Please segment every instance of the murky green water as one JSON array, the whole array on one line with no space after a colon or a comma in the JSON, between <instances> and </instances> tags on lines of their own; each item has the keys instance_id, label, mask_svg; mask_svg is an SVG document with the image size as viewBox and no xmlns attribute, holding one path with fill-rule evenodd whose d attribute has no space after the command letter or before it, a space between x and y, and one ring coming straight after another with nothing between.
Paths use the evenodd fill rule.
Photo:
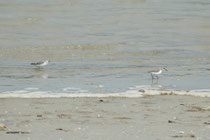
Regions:
<instances>
[{"instance_id":1,"label":"murky green water","mask_svg":"<svg viewBox=\"0 0 210 140\"><path fill-rule=\"evenodd\" d=\"M64 92L75 93L86 92L97 93L122 92L127 91L131 87L146 85L156 86L168 89L188 90L197 89L210 89L210 1L206 0L44 0L19 0L15 1L11 0L4 1L0 0L0 93L11 91L27 92L28 91L46 91L56 93ZM169 71L163 73L158 82L152 84L151 77L146 71L166 66ZM30 65L29 63L47 59L52 62L45 67L40 69Z\"/></svg>"}]
</instances>

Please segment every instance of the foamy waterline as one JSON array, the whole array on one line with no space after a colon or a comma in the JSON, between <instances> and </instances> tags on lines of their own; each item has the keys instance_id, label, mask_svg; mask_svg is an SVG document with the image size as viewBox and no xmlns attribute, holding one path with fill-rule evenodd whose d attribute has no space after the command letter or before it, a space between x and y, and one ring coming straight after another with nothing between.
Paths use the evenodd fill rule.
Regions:
<instances>
[{"instance_id":1,"label":"foamy waterline","mask_svg":"<svg viewBox=\"0 0 210 140\"><path fill-rule=\"evenodd\" d=\"M65 93L61 93L57 94L59 93L53 94L52 93L50 94L44 93L44 94L40 92L34 92L30 93L16 94L12 93L4 94L0 94L0 98L79 98L83 97L84 98L97 97L101 98L104 97L102 98L113 97L119 97L132 98L136 98L144 96L141 94L137 94L131 93L133 94L119 93L106 94L94 93L77 93L79 94L73 93L75 94L69 93L71 94Z\"/></svg>"},{"instance_id":2,"label":"foamy waterline","mask_svg":"<svg viewBox=\"0 0 210 140\"><path fill-rule=\"evenodd\" d=\"M162 95L172 95L189 96L206 97L210 97L210 89L195 90L187 91L165 90L147 89L141 88L143 89L133 90L129 90L125 92L119 93L105 93L107 94L101 93L60 93L44 92L40 91L32 92L19 92L21 91L14 92L14 91L9 93L9 92L0 94L0 98L82 98L80 97L87 98L92 98L96 97L101 98L115 97L130 98L137 98L149 95L149 96Z\"/></svg>"},{"instance_id":3,"label":"foamy waterline","mask_svg":"<svg viewBox=\"0 0 210 140\"><path fill-rule=\"evenodd\" d=\"M153 90L145 89L147 90L141 89L143 90L139 90L140 93L141 91L143 95L175 95L190 96L205 97L210 97L210 90L199 90L183 91L167 90L159 90L161 91L157 90Z\"/></svg>"}]
</instances>

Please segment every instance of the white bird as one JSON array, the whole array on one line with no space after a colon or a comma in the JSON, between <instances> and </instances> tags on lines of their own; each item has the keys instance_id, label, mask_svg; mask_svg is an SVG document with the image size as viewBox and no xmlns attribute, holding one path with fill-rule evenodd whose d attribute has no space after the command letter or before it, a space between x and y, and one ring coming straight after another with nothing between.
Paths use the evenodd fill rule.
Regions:
<instances>
[{"instance_id":1,"label":"white bird","mask_svg":"<svg viewBox=\"0 0 210 140\"><path fill-rule=\"evenodd\" d=\"M31 63L31 65L32 65L40 67L47 65L50 61L48 60L44 60L46 61L42 61Z\"/></svg>"},{"instance_id":2,"label":"white bird","mask_svg":"<svg viewBox=\"0 0 210 140\"><path fill-rule=\"evenodd\" d=\"M159 79L158 76L159 75L161 74L163 70L168 71L166 68L163 68L161 69L149 71L147 72L151 74L152 78L152 80L155 79L156 76L156 79Z\"/></svg>"}]
</instances>

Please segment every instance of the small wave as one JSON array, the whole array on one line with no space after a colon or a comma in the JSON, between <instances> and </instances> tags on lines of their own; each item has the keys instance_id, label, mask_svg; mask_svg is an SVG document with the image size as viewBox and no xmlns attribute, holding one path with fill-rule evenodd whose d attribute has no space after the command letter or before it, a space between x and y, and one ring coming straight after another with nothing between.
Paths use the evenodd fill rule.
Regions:
<instances>
[{"instance_id":1,"label":"small wave","mask_svg":"<svg viewBox=\"0 0 210 140\"><path fill-rule=\"evenodd\" d=\"M150 95L148 96L161 95L180 95L189 96L206 97L210 97L210 89L203 89L187 91L177 90L172 90L167 89L167 90L161 86L154 87L146 85L141 85L143 86L136 86L132 87L128 90L124 92L116 93L89 93L88 91L77 88L70 87L66 88L63 89L64 92L59 93L48 91L36 91L39 89L33 88L27 88L27 90L9 91L1 93L0 94L0 98L53 98L74 97L72 98L79 97L100 97L98 98L107 97L115 97L132 98L136 98L145 96Z\"/></svg>"},{"instance_id":2,"label":"small wave","mask_svg":"<svg viewBox=\"0 0 210 140\"><path fill-rule=\"evenodd\" d=\"M29 91L33 90L31 91L38 90L39 90L39 88L31 87L27 87L29 88L25 88L24 90Z\"/></svg>"},{"instance_id":3,"label":"small wave","mask_svg":"<svg viewBox=\"0 0 210 140\"><path fill-rule=\"evenodd\" d=\"M83 90L79 88L70 87L67 87L62 89L63 91L63 92L76 93L87 93L89 91L87 90Z\"/></svg>"},{"instance_id":4,"label":"small wave","mask_svg":"<svg viewBox=\"0 0 210 140\"><path fill-rule=\"evenodd\" d=\"M136 90L142 94L143 95L180 95L191 96L206 97L210 97L210 89L202 89L192 90L186 91L182 90L166 89L168 88L158 84L156 85L143 85L131 87L130 90Z\"/></svg>"},{"instance_id":5,"label":"small wave","mask_svg":"<svg viewBox=\"0 0 210 140\"><path fill-rule=\"evenodd\" d=\"M144 95L181 95L190 96L205 97L210 97L210 91L203 91L197 90L187 91L183 91L167 90L158 90L144 89L140 89L139 92L140 92Z\"/></svg>"},{"instance_id":6,"label":"small wave","mask_svg":"<svg viewBox=\"0 0 210 140\"><path fill-rule=\"evenodd\" d=\"M117 97L134 98L141 97L144 95L133 93L119 93L105 94L89 93L76 93L78 94L72 93L71 94L65 93L55 93L39 92L31 92L29 93L20 93L22 94L16 93L12 93L0 94L0 98L62 98L67 97L71 98L80 97L97 97L102 98L102 97L106 98L107 97Z\"/></svg>"}]
</instances>

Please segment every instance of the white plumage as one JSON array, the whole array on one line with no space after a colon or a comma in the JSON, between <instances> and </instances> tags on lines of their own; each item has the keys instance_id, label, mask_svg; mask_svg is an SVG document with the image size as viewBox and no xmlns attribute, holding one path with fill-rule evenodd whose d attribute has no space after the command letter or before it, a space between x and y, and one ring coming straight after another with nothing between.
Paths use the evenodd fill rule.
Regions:
<instances>
[{"instance_id":1,"label":"white plumage","mask_svg":"<svg viewBox=\"0 0 210 140\"><path fill-rule=\"evenodd\" d=\"M169 71L165 68L162 69L154 70L147 72L151 74L153 80L156 76L157 79L159 79L158 75L159 75L164 71L162 70Z\"/></svg>"}]
</instances>

